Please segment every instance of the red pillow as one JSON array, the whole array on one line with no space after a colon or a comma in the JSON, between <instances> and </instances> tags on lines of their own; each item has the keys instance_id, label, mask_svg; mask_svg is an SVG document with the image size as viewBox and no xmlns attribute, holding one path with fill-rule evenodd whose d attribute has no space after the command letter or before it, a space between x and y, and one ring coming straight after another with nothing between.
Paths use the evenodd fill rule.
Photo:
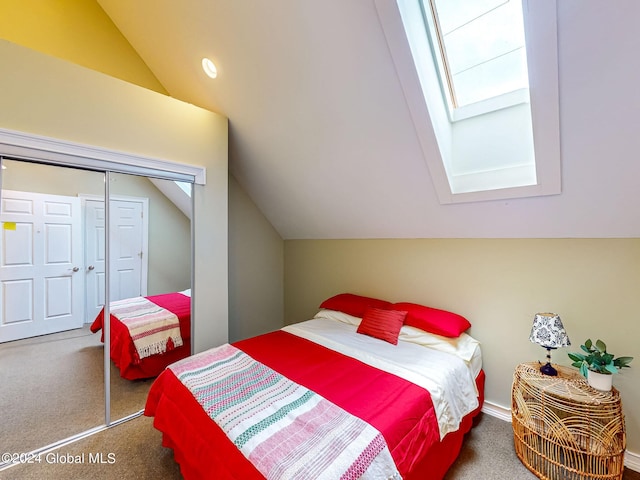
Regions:
<instances>
[{"instance_id":1,"label":"red pillow","mask_svg":"<svg viewBox=\"0 0 640 480\"><path fill-rule=\"evenodd\" d=\"M348 293L343 293L334 296L324 301L320 306L321 308L339 311L354 316L362 318L365 312L369 307L382 309L390 307L391 303L387 301Z\"/></svg>"},{"instance_id":2,"label":"red pillow","mask_svg":"<svg viewBox=\"0 0 640 480\"><path fill-rule=\"evenodd\" d=\"M393 304L393 308L399 310L403 310L408 312L404 324L424 330L428 332L443 336L455 338L472 326L467 319L457 314L450 312L412 303L402 302Z\"/></svg>"},{"instance_id":3,"label":"red pillow","mask_svg":"<svg viewBox=\"0 0 640 480\"><path fill-rule=\"evenodd\" d=\"M403 325L407 312L395 310L387 310L376 308L369 308L365 312L361 322L356 332L377 338L388 342L397 346L400 329Z\"/></svg>"}]
</instances>

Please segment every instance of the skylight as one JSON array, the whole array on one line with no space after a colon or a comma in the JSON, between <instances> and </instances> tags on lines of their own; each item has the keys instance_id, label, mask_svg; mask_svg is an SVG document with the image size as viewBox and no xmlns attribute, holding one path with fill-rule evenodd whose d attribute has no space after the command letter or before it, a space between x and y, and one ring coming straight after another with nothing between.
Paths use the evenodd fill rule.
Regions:
<instances>
[{"instance_id":1,"label":"skylight","mask_svg":"<svg viewBox=\"0 0 640 480\"><path fill-rule=\"evenodd\" d=\"M441 203L452 203L556 194L561 192L557 50L557 21L556 0L374 0L385 35L431 178Z\"/></svg>"},{"instance_id":2,"label":"skylight","mask_svg":"<svg viewBox=\"0 0 640 480\"><path fill-rule=\"evenodd\" d=\"M432 41L437 47L441 57L438 63L441 78L451 107L458 108L522 89L528 89L528 80L524 28L521 2L514 0L423 0L423 12L433 17L428 23L433 22L430 30Z\"/></svg>"}]
</instances>

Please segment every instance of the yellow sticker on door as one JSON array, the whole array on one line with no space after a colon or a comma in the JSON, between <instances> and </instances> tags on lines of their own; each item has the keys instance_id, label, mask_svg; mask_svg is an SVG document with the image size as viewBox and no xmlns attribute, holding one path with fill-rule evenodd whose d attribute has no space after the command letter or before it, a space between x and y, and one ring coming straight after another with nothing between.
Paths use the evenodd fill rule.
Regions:
<instances>
[{"instance_id":1,"label":"yellow sticker on door","mask_svg":"<svg viewBox=\"0 0 640 480\"><path fill-rule=\"evenodd\" d=\"M3 222L3 228L6 230L16 230L16 222Z\"/></svg>"}]
</instances>

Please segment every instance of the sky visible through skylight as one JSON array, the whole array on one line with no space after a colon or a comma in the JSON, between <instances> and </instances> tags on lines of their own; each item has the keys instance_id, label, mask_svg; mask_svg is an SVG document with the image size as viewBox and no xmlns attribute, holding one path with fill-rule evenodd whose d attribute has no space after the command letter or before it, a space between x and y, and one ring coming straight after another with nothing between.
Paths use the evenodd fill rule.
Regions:
<instances>
[{"instance_id":1,"label":"sky visible through skylight","mask_svg":"<svg viewBox=\"0 0 640 480\"><path fill-rule=\"evenodd\" d=\"M456 106L460 107L523 88L528 88L528 80L521 0L432 0L435 5L456 99Z\"/></svg>"}]
</instances>

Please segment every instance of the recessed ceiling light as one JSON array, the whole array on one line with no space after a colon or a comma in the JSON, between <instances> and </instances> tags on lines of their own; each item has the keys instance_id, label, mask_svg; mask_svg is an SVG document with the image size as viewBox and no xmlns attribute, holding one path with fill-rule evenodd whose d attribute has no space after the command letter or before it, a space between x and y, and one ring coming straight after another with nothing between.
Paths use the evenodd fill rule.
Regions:
<instances>
[{"instance_id":1,"label":"recessed ceiling light","mask_svg":"<svg viewBox=\"0 0 640 480\"><path fill-rule=\"evenodd\" d=\"M202 61L202 65L203 69L207 75L211 78L216 78L217 76L217 69L214 63L208 58L203 58Z\"/></svg>"}]
</instances>

